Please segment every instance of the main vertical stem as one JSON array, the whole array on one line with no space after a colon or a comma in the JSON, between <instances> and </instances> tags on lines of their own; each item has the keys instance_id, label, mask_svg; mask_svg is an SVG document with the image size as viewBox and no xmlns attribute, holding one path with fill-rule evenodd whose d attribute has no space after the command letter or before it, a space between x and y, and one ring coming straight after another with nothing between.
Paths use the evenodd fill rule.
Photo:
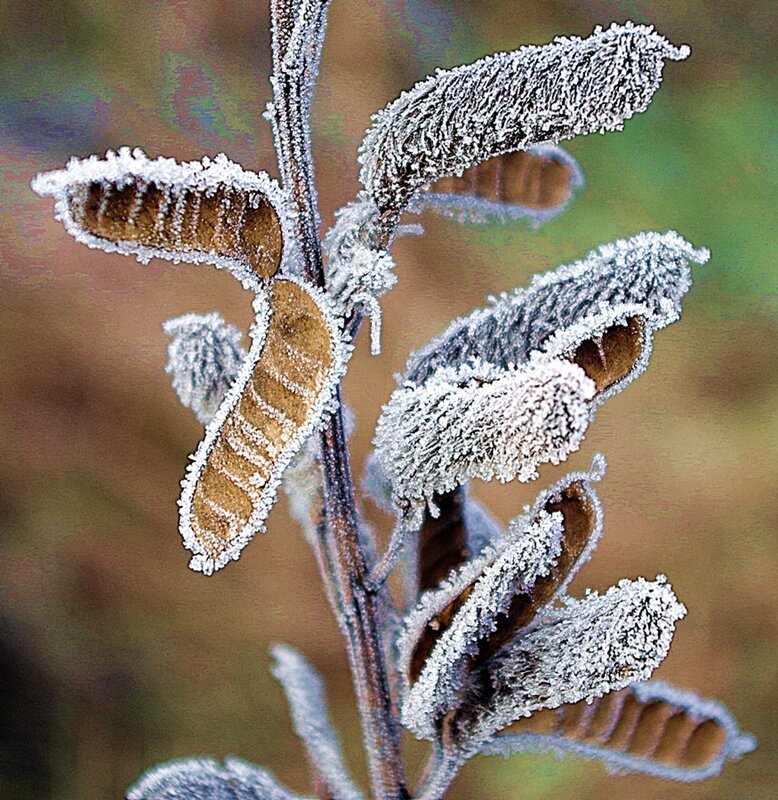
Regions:
<instances>
[{"instance_id":1,"label":"main vertical stem","mask_svg":"<svg viewBox=\"0 0 778 800\"><path fill-rule=\"evenodd\" d=\"M324 518L320 528L324 558L319 561L335 602L335 613L345 638L358 702L373 792L376 800L405 800L408 796L400 752L397 725L392 712L388 678L382 650L377 596L366 589L366 562L360 543L352 477L338 389L338 409L331 417L321 435L321 447ZM304 68L287 70L284 66L294 24L301 24L295 17L296 4L288 0L271 0L274 41L273 110L280 164L285 186L295 205L296 233L307 279L321 287L325 286L319 232L317 197L311 166L311 147L307 115L311 75L317 65L306 64L305 54L292 54ZM321 26L328 0L321 0Z\"/></svg>"}]
</instances>

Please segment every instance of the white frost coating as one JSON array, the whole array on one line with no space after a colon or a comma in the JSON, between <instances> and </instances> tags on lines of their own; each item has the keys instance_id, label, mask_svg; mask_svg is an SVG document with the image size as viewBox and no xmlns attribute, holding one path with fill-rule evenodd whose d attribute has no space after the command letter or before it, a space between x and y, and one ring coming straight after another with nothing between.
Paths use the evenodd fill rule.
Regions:
<instances>
[{"instance_id":1,"label":"white frost coating","mask_svg":"<svg viewBox=\"0 0 778 800\"><path fill-rule=\"evenodd\" d=\"M182 492L179 502L180 512L180 531L186 548L194 553L189 565L191 569L209 575L239 557L241 551L256 533L264 530L264 522L276 498L277 489L284 471L305 441L325 424L327 416L333 411L335 391L345 371L353 347L342 341L339 320L326 294L309 283L289 277L284 279L296 283L308 293L322 312L326 321L333 350L333 367L303 424L294 436L288 439L274 461L273 470L262 490L260 503L254 509L249 523L221 556L215 560L210 557L199 542L188 521L195 489L223 425L233 408L238 403L260 357L263 349L271 312L267 299L263 293L256 294L254 302L256 321L250 332L252 344L238 376L215 415L206 428L205 437L191 457L192 461L181 484Z\"/></svg>"},{"instance_id":2,"label":"white frost coating","mask_svg":"<svg viewBox=\"0 0 778 800\"><path fill-rule=\"evenodd\" d=\"M567 361L536 359L522 369L500 370L483 363L465 366L457 370L442 369L420 387L408 384L396 389L379 418L374 444L382 467L392 482L395 499L430 500L433 493L451 490L473 478L528 481L536 477L538 465L548 462L558 464L579 447L589 421L588 401L594 396L595 386L579 367Z\"/></svg>"},{"instance_id":3,"label":"white frost coating","mask_svg":"<svg viewBox=\"0 0 778 800\"><path fill-rule=\"evenodd\" d=\"M226 323L219 313L213 312L205 315L190 313L171 319L164 323L163 330L172 340L168 346L168 362L164 370L172 376L172 385L183 405L193 410L198 420L204 424L208 423L224 399L229 388L236 379L246 354L242 344L242 334L235 326Z\"/></svg>"},{"instance_id":4,"label":"white frost coating","mask_svg":"<svg viewBox=\"0 0 778 800\"><path fill-rule=\"evenodd\" d=\"M573 156L556 144L542 144L527 148L528 153L549 158L562 164L570 170L570 194L557 205L549 208L535 208L516 203L496 201L472 195L432 191L419 193L411 199L406 210L415 213L431 210L453 218L462 223L485 224L527 220L530 226L536 228L563 212L569 205L577 191L584 186L585 182L582 170Z\"/></svg>"},{"instance_id":5,"label":"white frost coating","mask_svg":"<svg viewBox=\"0 0 778 800\"><path fill-rule=\"evenodd\" d=\"M394 285L397 279L394 273L395 262L388 250L381 246L380 214L374 203L363 195L337 211L335 224L326 235L323 246L328 259L328 290L339 308L342 316L347 316L357 307L361 307L371 319L371 353L377 355L380 351L381 308L378 299Z\"/></svg>"},{"instance_id":6,"label":"white frost coating","mask_svg":"<svg viewBox=\"0 0 778 800\"><path fill-rule=\"evenodd\" d=\"M440 70L404 93L375 116L360 148L361 182L381 208L401 209L417 191L439 178L462 173L465 168L499 154L589 133L620 129L633 114L644 111L659 86L665 59L686 59L690 48L673 46L652 27L629 23L596 30L587 39L560 37L547 46L527 46L509 53L499 53L451 70Z\"/></svg>"},{"instance_id":7,"label":"white frost coating","mask_svg":"<svg viewBox=\"0 0 778 800\"><path fill-rule=\"evenodd\" d=\"M86 185L93 183L112 184L118 189L137 183L153 183L167 194L170 205L185 191L200 192L209 197L225 186L247 191L255 208L263 198L272 205L280 221L284 242L283 263L292 259L294 237L292 223L283 191L276 182L265 173L247 171L221 153L212 159L205 157L202 161L182 162L163 157L150 160L140 148L121 147L117 152L107 151L103 159L94 155L84 159L71 158L65 168L37 175L30 184L37 194L53 196L55 200L55 216L62 221L68 233L90 248L136 256L137 260L145 264L155 257L174 262L205 263L229 270L248 290L257 291L262 285L262 281L251 267L241 260L212 252L190 251L174 251L146 246L134 241L112 241L95 235L83 229L78 221L73 218L68 201Z\"/></svg>"},{"instance_id":8,"label":"white frost coating","mask_svg":"<svg viewBox=\"0 0 778 800\"><path fill-rule=\"evenodd\" d=\"M568 599L562 608L544 610L538 626L521 637L490 668L494 694L485 707L472 709L462 747L468 753L475 753L498 731L517 720L539 710L596 698L608 692L624 688L634 682L647 680L667 654L677 621L685 615L686 609L678 600L663 575L651 582L641 578L634 581L623 579L603 595L591 592L581 600Z\"/></svg>"},{"instance_id":9,"label":"white frost coating","mask_svg":"<svg viewBox=\"0 0 778 800\"><path fill-rule=\"evenodd\" d=\"M601 538L603 527L603 509L598 494L590 484L601 481L606 469L606 461L603 455L598 453L594 455L590 469L585 472L576 472L570 473L538 495L532 507L527 506L524 513L509 522L509 537L514 536L525 528L529 519L533 519L548 503L558 499L563 491L573 483L580 482L593 517L591 532L584 548L548 601L550 603L557 599L565 596L567 588L580 569L589 561Z\"/></svg>"},{"instance_id":10,"label":"white frost coating","mask_svg":"<svg viewBox=\"0 0 778 800\"><path fill-rule=\"evenodd\" d=\"M410 690L402 706L401 722L422 738L434 737L437 720L457 707L466 688L465 673L467 658L477 651L479 642L496 630L498 618L508 612L512 599L517 593L526 591L533 584L522 581L525 575L533 580L540 574L546 574L560 551L564 517L559 513L548 514L542 510L533 522L518 535L513 536L495 559L483 570L467 600L457 613L451 625L438 639L419 677Z\"/></svg>"},{"instance_id":11,"label":"white frost coating","mask_svg":"<svg viewBox=\"0 0 778 800\"><path fill-rule=\"evenodd\" d=\"M161 764L146 772L126 793L127 800L216 800L304 800L300 796L293 794L279 784L268 771L239 759L231 758L226 759L223 766L215 760L208 758L201 759L189 758Z\"/></svg>"},{"instance_id":12,"label":"white frost coating","mask_svg":"<svg viewBox=\"0 0 778 800\"><path fill-rule=\"evenodd\" d=\"M662 233L646 232L601 246L584 259L535 277L527 288L521 288L493 299L492 304L453 321L445 331L409 358L403 378L420 384L442 366L455 367L477 358L504 367L526 363L533 352L544 348L554 333L610 306L642 306L654 332L671 323L680 315L682 299L691 286L690 262L704 264L711 254L705 249L696 249L675 232Z\"/></svg>"},{"instance_id":13,"label":"white frost coating","mask_svg":"<svg viewBox=\"0 0 778 800\"><path fill-rule=\"evenodd\" d=\"M318 672L296 650L284 645L277 645L270 649L275 662L270 671L284 689L290 708L295 731L302 741L314 768L332 794L340 800L363 800L363 796L353 783L345 766L337 736L332 726L328 715L323 682Z\"/></svg>"}]
</instances>

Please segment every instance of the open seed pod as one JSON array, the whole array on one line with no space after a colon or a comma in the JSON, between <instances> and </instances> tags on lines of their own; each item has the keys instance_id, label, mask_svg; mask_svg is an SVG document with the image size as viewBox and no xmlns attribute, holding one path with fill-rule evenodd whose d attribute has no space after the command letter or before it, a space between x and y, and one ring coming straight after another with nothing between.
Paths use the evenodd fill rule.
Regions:
<instances>
[{"instance_id":1,"label":"open seed pod","mask_svg":"<svg viewBox=\"0 0 778 800\"><path fill-rule=\"evenodd\" d=\"M513 753L535 751L577 755L584 758L601 760L614 770L621 772L642 772L677 781L696 781L719 774L726 760L741 756L755 747L753 737L742 733L728 710L721 703L703 699L690 692L682 691L660 681L635 684L587 702L583 701L537 712L504 728L481 751L487 754L507 755Z\"/></svg>"},{"instance_id":2,"label":"open seed pod","mask_svg":"<svg viewBox=\"0 0 778 800\"><path fill-rule=\"evenodd\" d=\"M434 590L423 595L417 607L405 618L403 630L398 640L399 668L405 682L403 714L410 719L426 712L436 718L455 708L459 698L470 689L468 675L474 675L486 661L519 631L530 623L539 610L562 592L595 547L601 531L601 509L591 483L602 475L603 463L599 458L590 473L572 473L541 494L527 514L511 523L509 534L485 549L481 556L465 564Z\"/></svg>"},{"instance_id":3,"label":"open seed pod","mask_svg":"<svg viewBox=\"0 0 778 800\"><path fill-rule=\"evenodd\" d=\"M253 343L238 376L208 427L182 485L180 526L185 546L194 553L190 567L209 574L237 557L255 533L264 529L264 521L275 499L281 476L297 451L322 420L345 366L347 352L342 344L338 324L323 293L309 285L289 279L277 279L272 283L269 304L259 293L255 302L257 321L252 332Z\"/></svg>"},{"instance_id":4,"label":"open seed pod","mask_svg":"<svg viewBox=\"0 0 778 800\"><path fill-rule=\"evenodd\" d=\"M121 148L118 152L107 151L105 158L71 159L66 168L37 176L32 185L39 194L52 195L56 201L56 214L64 223L67 231L83 244L109 252L133 254L144 263L156 256L177 262L208 263L228 269L251 288L276 274L293 239L288 226L281 187L264 173L246 171L222 154L199 162L179 163L169 158L148 159L140 149Z\"/></svg>"},{"instance_id":5,"label":"open seed pod","mask_svg":"<svg viewBox=\"0 0 778 800\"><path fill-rule=\"evenodd\" d=\"M480 223L526 219L536 224L555 217L568 205L575 191L583 185L583 175L576 161L561 147L547 144L533 147L525 151L515 151L496 156L467 168L462 174L441 178L413 199L409 207L409 211L435 210L463 221Z\"/></svg>"}]
</instances>

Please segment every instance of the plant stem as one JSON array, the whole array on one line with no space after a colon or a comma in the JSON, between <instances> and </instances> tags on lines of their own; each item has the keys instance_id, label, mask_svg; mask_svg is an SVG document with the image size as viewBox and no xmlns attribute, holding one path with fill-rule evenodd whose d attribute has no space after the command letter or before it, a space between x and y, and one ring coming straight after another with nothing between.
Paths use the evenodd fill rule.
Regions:
<instances>
[{"instance_id":1,"label":"plant stem","mask_svg":"<svg viewBox=\"0 0 778 800\"><path fill-rule=\"evenodd\" d=\"M319 527L323 552L319 563L329 596L334 599L333 609L345 639L358 703L373 793L376 800L405 800L408 796L399 746L399 736L392 709L386 665L384 661L379 620L379 599L366 588L366 560L360 543L352 477L343 423L340 389L336 393L337 407L321 434L322 489L324 501L323 524ZM297 23L293 0L271 0L274 39L273 56L274 125L281 173L295 208L296 233L306 278L322 288L326 284L320 244L317 198L312 167L310 135L307 114L310 101L311 77L318 65L305 60L309 53L291 54L299 59L299 69L284 68L291 62L286 51ZM323 25L328 0L319 0L318 13L311 16ZM312 37L295 35L295 41L310 42Z\"/></svg>"}]
</instances>

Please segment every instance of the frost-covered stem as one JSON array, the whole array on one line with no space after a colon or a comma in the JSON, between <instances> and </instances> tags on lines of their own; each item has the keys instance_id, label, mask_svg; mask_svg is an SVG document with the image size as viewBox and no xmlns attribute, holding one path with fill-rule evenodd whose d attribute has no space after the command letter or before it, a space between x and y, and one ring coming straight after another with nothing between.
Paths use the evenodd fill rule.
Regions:
<instances>
[{"instance_id":1,"label":"frost-covered stem","mask_svg":"<svg viewBox=\"0 0 778 800\"><path fill-rule=\"evenodd\" d=\"M373 792L376 800L403 800L408 797L399 749L399 736L391 705L388 677L381 644L377 596L366 589L366 562L360 544L352 478L343 423L341 398L339 389L336 395L337 409L321 434L321 456L324 524L320 526L323 558L317 559L330 597L335 599L333 610L347 643L347 650L358 702ZM273 120L281 172L295 210L296 233L306 278L321 287L325 286L319 231L319 218L312 166L310 135L307 116L309 86L303 70L284 70L284 63L290 63L286 52L294 25L295 4L289 0L271 0L274 38L272 83L274 96ZM322 23L328 0L321 0L319 19Z\"/></svg>"}]
</instances>

